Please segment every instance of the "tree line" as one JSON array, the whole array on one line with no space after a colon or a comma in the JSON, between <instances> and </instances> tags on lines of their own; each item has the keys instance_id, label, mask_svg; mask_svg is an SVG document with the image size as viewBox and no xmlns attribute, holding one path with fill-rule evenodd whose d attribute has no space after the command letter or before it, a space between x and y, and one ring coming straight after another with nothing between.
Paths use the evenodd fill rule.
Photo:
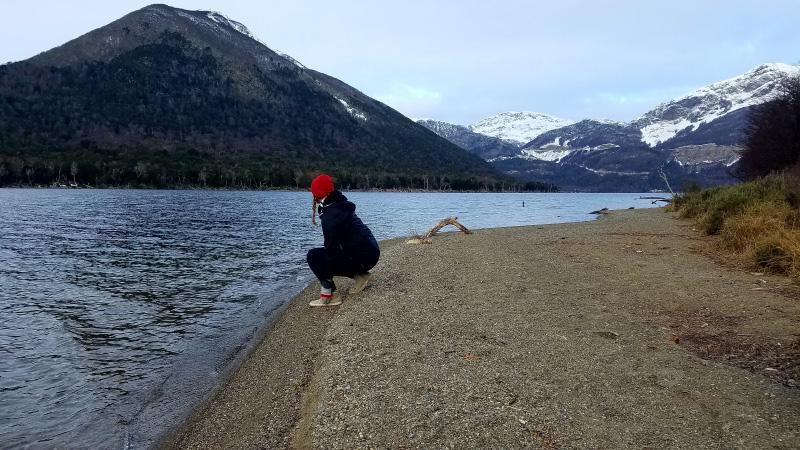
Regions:
<instances>
[{"instance_id":1,"label":"tree line","mask_svg":"<svg viewBox=\"0 0 800 450\"><path fill-rule=\"evenodd\" d=\"M519 183L496 173L487 164L407 120L382 104L353 104L370 114L366 123L350 116L330 94L301 78L301 74L286 68L265 72L255 67L245 70L231 65L208 48L196 48L178 33L166 33L159 41L136 48L107 62L89 61L65 67L39 66L26 62L0 66L0 186L88 185L98 187L220 188L239 189L290 188L305 187L315 174L324 171L336 177L341 185L359 189L483 190L555 190L554 186L542 183Z\"/></svg>"},{"instance_id":2,"label":"tree line","mask_svg":"<svg viewBox=\"0 0 800 450\"><path fill-rule=\"evenodd\" d=\"M522 182L485 176L465 176L457 174L389 172L362 167L304 167L286 162L255 158L237 159L212 159L196 151L176 152L156 152L143 149L119 154L113 157L88 151L78 152L54 152L31 155L0 155L0 187L96 187L100 188L123 187L180 189L184 188L243 189L306 188L315 176L322 172L330 173L340 186L350 189L368 189L403 190L515 192L524 191L557 192L556 186L538 182Z\"/></svg>"}]
</instances>

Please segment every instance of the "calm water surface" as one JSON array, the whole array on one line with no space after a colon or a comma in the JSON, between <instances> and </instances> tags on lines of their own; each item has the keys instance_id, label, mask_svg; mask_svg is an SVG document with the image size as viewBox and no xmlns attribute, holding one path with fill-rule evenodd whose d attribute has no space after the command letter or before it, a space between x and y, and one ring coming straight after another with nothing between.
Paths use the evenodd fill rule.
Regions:
<instances>
[{"instance_id":1,"label":"calm water surface","mask_svg":"<svg viewBox=\"0 0 800 450\"><path fill-rule=\"evenodd\" d=\"M321 230L311 225L309 193L261 192L0 189L0 444L1 448L145 448L208 393L278 308L312 279L304 261L306 250L322 243ZM650 201L638 199L641 194L461 194L347 193L358 206L358 213L380 240L424 232L442 217L456 215L466 227L477 228L579 221L594 218L586 213L599 208L652 207Z\"/></svg>"}]
</instances>

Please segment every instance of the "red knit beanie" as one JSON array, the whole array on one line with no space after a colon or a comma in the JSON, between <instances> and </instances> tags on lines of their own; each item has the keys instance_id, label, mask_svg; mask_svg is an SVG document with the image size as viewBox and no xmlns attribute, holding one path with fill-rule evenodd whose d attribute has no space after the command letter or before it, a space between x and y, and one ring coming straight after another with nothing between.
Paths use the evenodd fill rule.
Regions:
<instances>
[{"instance_id":1,"label":"red knit beanie","mask_svg":"<svg viewBox=\"0 0 800 450\"><path fill-rule=\"evenodd\" d=\"M333 180L329 175L325 174L321 174L314 179L311 183L310 190L312 194L315 199L321 199L325 197L334 191L334 184Z\"/></svg>"}]
</instances>

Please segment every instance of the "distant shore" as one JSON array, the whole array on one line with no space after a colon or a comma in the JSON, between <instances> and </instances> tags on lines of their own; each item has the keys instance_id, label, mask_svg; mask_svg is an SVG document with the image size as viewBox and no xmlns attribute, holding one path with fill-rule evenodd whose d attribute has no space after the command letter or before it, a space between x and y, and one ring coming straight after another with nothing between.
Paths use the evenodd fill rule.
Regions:
<instances>
[{"instance_id":1,"label":"distant shore","mask_svg":"<svg viewBox=\"0 0 800 450\"><path fill-rule=\"evenodd\" d=\"M180 191L220 191L243 192L267 192L271 191L288 192L308 192L308 188L290 187L272 187L266 186L258 188L228 187L176 186L152 186L132 185L110 186L93 186L89 185L73 186L29 185L14 185L12 186L0 186L0 189L17 189L88 190L157 190ZM348 192L387 192L410 193L525 193L562 193L562 191L554 190L475 190L440 189L384 188L371 188L367 189L343 189ZM659 194L661 191L653 191L649 193Z\"/></svg>"},{"instance_id":2,"label":"distant shore","mask_svg":"<svg viewBox=\"0 0 800 450\"><path fill-rule=\"evenodd\" d=\"M800 393L794 373L776 369L781 350L797 345L800 313L795 286L787 279L722 267L702 254L706 238L661 209L614 211L595 222L478 230L474 235L445 234L429 245L404 245L400 239L383 243L383 256L369 288L361 294L347 296L342 307L320 310L305 306L317 293L313 284L295 298L216 398L199 411L183 431L162 444L174 448L214 448L531 447L638 447L762 447L795 448L800 446Z\"/></svg>"}]
</instances>

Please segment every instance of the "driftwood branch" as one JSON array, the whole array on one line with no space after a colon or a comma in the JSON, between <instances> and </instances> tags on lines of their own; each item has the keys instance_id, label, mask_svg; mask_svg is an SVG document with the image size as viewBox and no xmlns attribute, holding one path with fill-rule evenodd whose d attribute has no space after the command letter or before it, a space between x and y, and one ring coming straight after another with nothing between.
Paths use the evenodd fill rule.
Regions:
<instances>
[{"instance_id":1,"label":"driftwood branch","mask_svg":"<svg viewBox=\"0 0 800 450\"><path fill-rule=\"evenodd\" d=\"M640 196L639 199L645 199L654 200L650 203L652 204L656 204L658 202L672 203L672 199L665 198L661 197L645 196Z\"/></svg>"},{"instance_id":2,"label":"driftwood branch","mask_svg":"<svg viewBox=\"0 0 800 450\"><path fill-rule=\"evenodd\" d=\"M449 217L441 220L426 233L423 235L412 237L405 242L408 244L428 244L432 243L432 237L436 235L442 228L448 225L453 225L466 234L472 234L471 231L457 221L457 217Z\"/></svg>"},{"instance_id":3,"label":"driftwood branch","mask_svg":"<svg viewBox=\"0 0 800 450\"><path fill-rule=\"evenodd\" d=\"M663 165L659 167L658 172L660 176L665 183L668 189L673 196L674 198L675 194L671 187L665 172L664 171L664 167Z\"/></svg>"}]
</instances>

